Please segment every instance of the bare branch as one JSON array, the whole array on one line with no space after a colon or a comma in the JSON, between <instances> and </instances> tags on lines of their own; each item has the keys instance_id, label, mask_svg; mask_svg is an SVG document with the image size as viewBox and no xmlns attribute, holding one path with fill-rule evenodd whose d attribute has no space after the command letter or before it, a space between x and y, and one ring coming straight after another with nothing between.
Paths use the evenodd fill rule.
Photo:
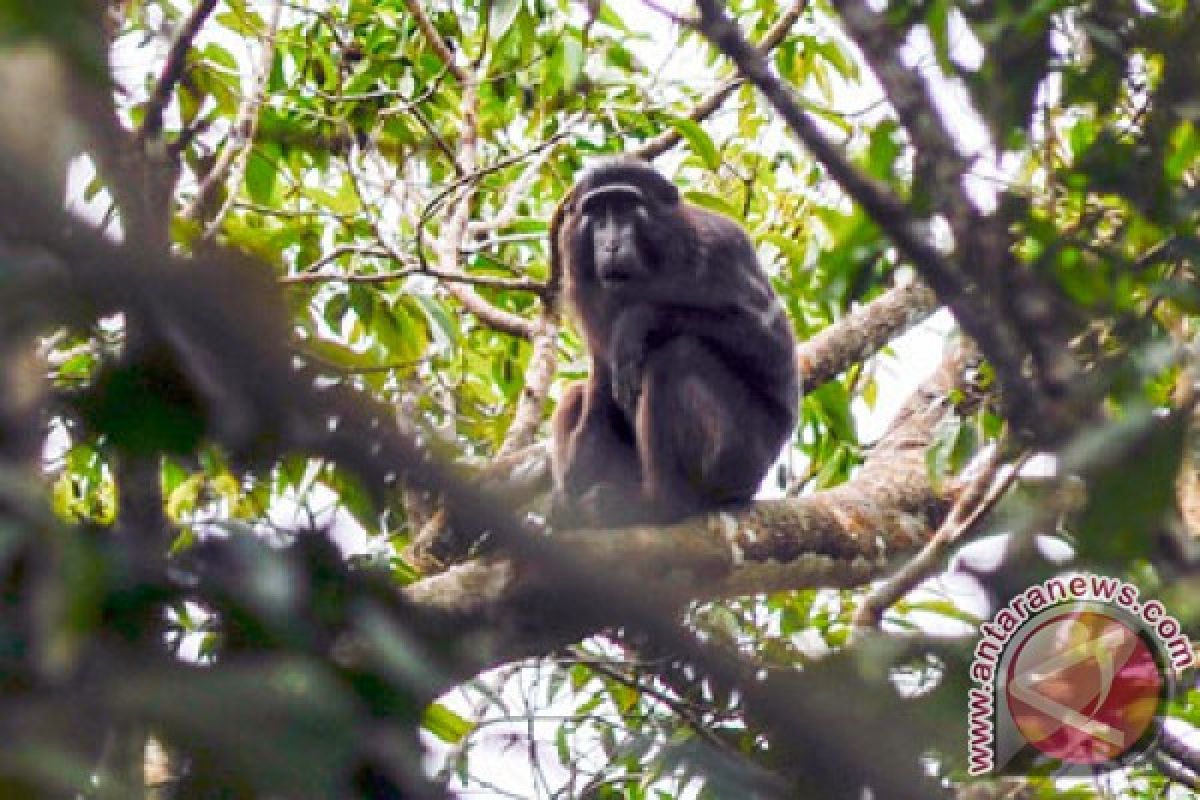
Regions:
<instances>
[{"instance_id":1,"label":"bare branch","mask_svg":"<svg viewBox=\"0 0 1200 800\"><path fill-rule=\"evenodd\" d=\"M1155 768L1172 782L1191 790L1200 792L1200 769L1177 760L1163 749L1157 749L1150 755Z\"/></svg>"},{"instance_id":2,"label":"bare branch","mask_svg":"<svg viewBox=\"0 0 1200 800\"><path fill-rule=\"evenodd\" d=\"M252 79L251 86L241 105L229 136L214 165L202 179L196 195L180 214L183 219L196 221L221 184L228 177L230 185L228 195L221 207L205 227L202 238L207 240L213 236L236 199L257 130L260 109L264 101L282 12L282 3L276 0L263 42L257 70Z\"/></svg>"},{"instance_id":3,"label":"bare branch","mask_svg":"<svg viewBox=\"0 0 1200 800\"><path fill-rule=\"evenodd\" d=\"M439 272L444 275L461 274L459 267L459 254L466 238L474 181L462 183L460 193L454 202L450 214L443 222L435 248ZM537 334L537 326L534 321L496 307L475 292L470 286L459 283L450 283L447 289L467 310L491 327L515 336L531 339ZM477 174L478 154L478 91L474 80L464 83L462 103L463 113L462 133L460 137L458 162L465 175ZM410 7L417 0L410 0Z\"/></svg>"},{"instance_id":4,"label":"bare branch","mask_svg":"<svg viewBox=\"0 0 1200 800\"><path fill-rule=\"evenodd\" d=\"M1200 746L1190 742L1182 736L1169 728L1164 728L1161 732L1161 746L1158 753L1179 769L1171 771L1163 770L1174 780L1192 789L1200 790ZM1162 770L1164 765L1159 761L1155 764Z\"/></svg>"},{"instance_id":5,"label":"bare branch","mask_svg":"<svg viewBox=\"0 0 1200 800\"><path fill-rule=\"evenodd\" d=\"M908 329L925 319L937 309L937 299L934 293L920 283L908 283L892 289L823 330L797 347L797 361L805 386L818 386L834 378L850 365L860 363L881 349L900 332Z\"/></svg>"},{"instance_id":6,"label":"bare branch","mask_svg":"<svg viewBox=\"0 0 1200 800\"><path fill-rule=\"evenodd\" d=\"M446 273L434 268L422 269L418 266L408 269L377 273L331 273L307 272L281 277L278 282L282 285L290 285L341 282L345 283L376 284L400 281L413 277L431 277L442 281L500 290L521 291L542 295L549 291L544 283L528 279L518 279L478 275L461 272ZM348 252L362 252L369 256L388 257L387 253L371 248L339 248L344 252L325 256L317 263L327 263L335 258Z\"/></svg>"},{"instance_id":7,"label":"bare branch","mask_svg":"<svg viewBox=\"0 0 1200 800\"><path fill-rule=\"evenodd\" d=\"M947 558L955 544L960 543L1004 495L1017 479L1022 465L1029 459L1025 454L1007 471L1000 473L1000 448L996 447L989 452L975 477L960 493L957 501L937 532L925 547L896 574L870 592L856 611L853 624L856 636L867 630L878 627L886 610L944 567Z\"/></svg>"},{"instance_id":8,"label":"bare branch","mask_svg":"<svg viewBox=\"0 0 1200 800\"><path fill-rule=\"evenodd\" d=\"M945 214L959 240L979 220L974 205L966 194L962 181L969 168L968 160L961 154L944 125L920 76L900 61L903 39L882 14L872 11L864 0L839 0L835 3L847 31L858 45L884 89L888 99L917 148L921 162L936 170L929 183L929 191L938 195L935 202L940 211Z\"/></svg>"},{"instance_id":9,"label":"bare branch","mask_svg":"<svg viewBox=\"0 0 1200 800\"><path fill-rule=\"evenodd\" d=\"M507 227L515 221L520 203L525 197L538 174L552 156L555 148L551 145L537 153L518 179L510 188L504 204L496 214L485 220L477 220L469 223L467 233L471 236L478 236Z\"/></svg>"},{"instance_id":10,"label":"bare branch","mask_svg":"<svg viewBox=\"0 0 1200 800\"><path fill-rule=\"evenodd\" d=\"M162 130L164 112L170 101L173 90L183 75L187 62L187 56L199 31L216 6L218 0L200 0L178 31L169 49L168 54L158 80L152 90L145 111L143 123L137 135L138 139L144 141L156 137Z\"/></svg>"}]
</instances>

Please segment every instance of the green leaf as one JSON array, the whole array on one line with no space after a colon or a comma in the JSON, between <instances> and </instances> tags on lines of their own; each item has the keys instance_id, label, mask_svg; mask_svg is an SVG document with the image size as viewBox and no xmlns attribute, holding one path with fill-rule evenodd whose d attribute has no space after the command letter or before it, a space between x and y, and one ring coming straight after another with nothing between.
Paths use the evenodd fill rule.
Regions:
<instances>
[{"instance_id":1,"label":"green leaf","mask_svg":"<svg viewBox=\"0 0 1200 800\"><path fill-rule=\"evenodd\" d=\"M398 302L390 308L380 308L376 314L372 330L385 354L385 360L392 362L415 363L424 352L428 341L424 324L425 318L419 309L413 309L403 302Z\"/></svg>"},{"instance_id":2,"label":"green leaf","mask_svg":"<svg viewBox=\"0 0 1200 800\"><path fill-rule=\"evenodd\" d=\"M740 210L735 208L724 198L698 190L690 190L685 193L685 198L690 202L698 206L721 213L735 219L741 218Z\"/></svg>"},{"instance_id":3,"label":"green leaf","mask_svg":"<svg viewBox=\"0 0 1200 800\"><path fill-rule=\"evenodd\" d=\"M174 521L180 521L196 510L196 504L205 485L205 476L201 473L196 473L182 482L169 494L166 504L166 512L169 518Z\"/></svg>"},{"instance_id":4,"label":"green leaf","mask_svg":"<svg viewBox=\"0 0 1200 800\"><path fill-rule=\"evenodd\" d=\"M493 42L502 38L509 29L523 5L522 0L490 0L488 32Z\"/></svg>"},{"instance_id":5,"label":"green leaf","mask_svg":"<svg viewBox=\"0 0 1200 800\"><path fill-rule=\"evenodd\" d=\"M574 35L566 35L562 41L562 71L563 88L568 91L573 89L579 82L583 69L585 56L581 42Z\"/></svg>"},{"instance_id":6,"label":"green leaf","mask_svg":"<svg viewBox=\"0 0 1200 800\"><path fill-rule=\"evenodd\" d=\"M201 56L213 64L223 67L233 74L239 74L239 69L237 59L224 47L216 43L208 43L200 52Z\"/></svg>"},{"instance_id":7,"label":"green leaf","mask_svg":"<svg viewBox=\"0 0 1200 800\"><path fill-rule=\"evenodd\" d=\"M936 487L941 486L944 479L952 473L953 457L963 425L962 419L956 415L950 415L941 422L934 431L931 444L926 452L926 463L928 475L932 484Z\"/></svg>"},{"instance_id":8,"label":"green leaf","mask_svg":"<svg viewBox=\"0 0 1200 800\"><path fill-rule=\"evenodd\" d=\"M440 348L446 349L451 347L459 340L460 330L456 319L444 303L432 296L421 294L409 296L424 313L428 326L434 337L435 344Z\"/></svg>"},{"instance_id":9,"label":"green leaf","mask_svg":"<svg viewBox=\"0 0 1200 800\"><path fill-rule=\"evenodd\" d=\"M817 40L813 37L804 38L805 51L811 50L814 54L819 55L843 78L850 81L859 81L859 69L858 64L835 39Z\"/></svg>"},{"instance_id":10,"label":"green leaf","mask_svg":"<svg viewBox=\"0 0 1200 800\"><path fill-rule=\"evenodd\" d=\"M686 140L693 151L710 170L716 170L720 165L720 155L710 136L694 121L685 117L669 116L666 121Z\"/></svg>"},{"instance_id":11,"label":"green leaf","mask_svg":"<svg viewBox=\"0 0 1200 800\"><path fill-rule=\"evenodd\" d=\"M949 0L932 0L928 8L925 19L929 34L934 47L935 56L942 71L948 74L952 71L949 55L950 47L949 24Z\"/></svg>"},{"instance_id":12,"label":"green leaf","mask_svg":"<svg viewBox=\"0 0 1200 800\"><path fill-rule=\"evenodd\" d=\"M251 150L247 163L245 180L247 192L252 201L261 205L270 205L277 176L277 163L274 158L268 157L266 149L255 148Z\"/></svg>"},{"instance_id":13,"label":"green leaf","mask_svg":"<svg viewBox=\"0 0 1200 800\"><path fill-rule=\"evenodd\" d=\"M335 332L340 332L344 324L344 319L350 309L349 294L340 292L330 297L324 307L322 316L326 324Z\"/></svg>"},{"instance_id":14,"label":"green leaf","mask_svg":"<svg viewBox=\"0 0 1200 800\"><path fill-rule=\"evenodd\" d=\"M621 17L619 16L609 3L601 3L597 17L599 21L623 33L628 34L632 32Z\"/></svg>"},{"instance_id":15,"label":"green leaf","mask_svg":"<svg viewBox=\"0 0 1200 800\"><path fill-rule=\"evenodd\" d=\"M771 231L761 235L760 240L776 247L787 261L795 266L803 265L806 260L806 245L790 237L778 232Z\"/></svg>"},{"instance_id":16,"label":"green leaf","mask_svg":"<svg viewBox=\"0 0 1200 800\"><path fill-rule=\"evenodd\" d=\"M448 744L459 744L474 728L473 724L441 703L433 703L426 710L421 723L422 727L442 741Z\"/></svg>"}]
</instances>

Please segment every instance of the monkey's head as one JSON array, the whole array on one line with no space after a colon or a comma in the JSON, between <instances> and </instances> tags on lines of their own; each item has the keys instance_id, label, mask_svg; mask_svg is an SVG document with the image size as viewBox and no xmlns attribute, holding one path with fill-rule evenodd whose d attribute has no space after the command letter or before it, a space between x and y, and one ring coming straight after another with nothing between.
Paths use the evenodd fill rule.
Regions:
<instances>
[{"instance_id":1,"label":"monkey's head","mask_svg":"<svg viewBox=\"0 0 1200 800\"><path fill-rule=\"evenodd\" d=\"M630 158L621 158L603 162L585 172L566 200L552 224L552 241L556 244L555 259L565 250L567 255L567 279L572 282L598 283L602 288L613 289L634 284L651 276L669 260L681 244L674 236L681 205L678 189L646 162Z\"/></svg>"}]
</instances>

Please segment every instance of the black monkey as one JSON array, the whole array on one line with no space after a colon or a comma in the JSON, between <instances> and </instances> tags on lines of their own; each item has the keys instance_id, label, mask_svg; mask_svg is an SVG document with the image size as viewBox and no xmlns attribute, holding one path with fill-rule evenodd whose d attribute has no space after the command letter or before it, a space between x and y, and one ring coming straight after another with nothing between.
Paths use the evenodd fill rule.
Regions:
<instances>
[{"instance_id":1,"label":"black monkey","mask_svg":"<svg viewBox=\"0 0 1200 800\"><path fill-rule=\"evenodd\" d=\"M566 526L673 522L690 515L749 501L795 426L799 389L791 325L756 258L752 244L740 225L726 217L682 202L677 188L644 161L619 157L588 170L558 208L551 225L551 257L564 282L565 295L578 318L593 363L589 380L569 386L554 419L553 465L556 490L553 520Z\"/></svg>"}]
</instances>

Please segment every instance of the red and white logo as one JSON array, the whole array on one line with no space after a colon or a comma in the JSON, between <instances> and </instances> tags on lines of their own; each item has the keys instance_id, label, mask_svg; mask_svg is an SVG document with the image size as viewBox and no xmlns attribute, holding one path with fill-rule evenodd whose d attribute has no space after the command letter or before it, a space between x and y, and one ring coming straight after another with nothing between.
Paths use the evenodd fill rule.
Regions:
<instances>
[{"instance_id":1,"label":"red and white logo","mask_svg":"<svg viewBox=\"0 0 1200 800\"><path fill-rule=\"evenodd\" d=\"M975 776L996 772L1025 773L1090 774L1132 762L1156 746L1164 717L1179 678L1195 666L1195 653L1179 622L1155 599L1144 601L1135 585L1102 575L1080 573L1050 578L1019 593L982 625L971 665L972 688L968 692L968 773Z\"/></svg>"},{"instance_id":2,"label":"red and white logo","mask_svg":"<svg viewBox=\"0 0 1200 800\"><path fill-rule=\"evenodd\" d=\"M1150 645L1127 623L1103 612L1063 610L1040 621L1016 646L1008 664L1005 697L1013 723L1025 741L1048 756L1068 764L1094 765L1117 760L1137 746L1150 734L1165 697L1166 682Z\"/></svg>"}]
</instances>

